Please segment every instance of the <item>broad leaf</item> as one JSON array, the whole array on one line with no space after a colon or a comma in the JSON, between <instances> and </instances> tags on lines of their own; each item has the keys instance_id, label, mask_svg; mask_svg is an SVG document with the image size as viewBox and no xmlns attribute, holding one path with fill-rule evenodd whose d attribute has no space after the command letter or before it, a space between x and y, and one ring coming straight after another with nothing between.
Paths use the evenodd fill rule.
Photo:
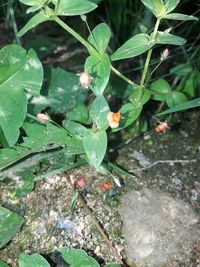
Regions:
<instances>
[{"instance_id":1,"label":"broad leaf","mask_svg":"<svg viewBox=\"0 0 200 267\"><path fill-rule=\"evenodd\" d=\"M0 206L0 248L2 247L11 239L23 222L23 218L17 214L5 208Z\"/></svg>"},{"instance_id":2,"label":"broad leaf","mask_svg":"<svg viewBox=\"0 0 200 267\"><path fill-rule=\"evenodd\" d=\"M147 34L142 33L137 35L136 35L127 41L117 50L112 54L111 58L113 61L123 59L134 57L143 53L150 49L152 47L152 43L150 42L149 37Z\"/></svg>"},{"instance_id":3,"label":"broad leaf","mask_svg":"<svg viewBox=\"0 0 200 267\"><path fill-rule=\"evenodd\" d=\"M80 15L85 14L89 12L90 12L96 8L97 8L97 5L89 1L85 0L59 0L58 2L57 13L58 15L67 16Z\"/></svg>"},{"instance_id":4,"label":"broad leaf","mask_svg":"<svg viewBox=\"0 0 200 267\"><path fill-rule=\"evenodd\" d=\"M194 73L194 70L192 66L193 65L191 65L187 63L185 64L180 64L176 66L171 69L170 68L170 73L171 73L178 76L183 77L187 77L185 76L190 75L193 71Z\"/></svg>"},{"instance_id":5,"label":"broad leaf","mask_svg":"<svg viewBox=\"0 0 200 267\"><path fill-rule=\"evenodd\" d=\"M120 264L110 263L112 264L107 264L102 267L121 267L121 265Z\"/></svg>"},{"instance_id":6,"label":"broad leaf","mask_svg":"<svg viewBox=\"0 0 200 267\"><path fill-rule=\"evenodd\" d=\"M174 91L171 95L167 96L166 101L169 108L170 106L170 108L178 105L182 103L187 102L187 98L186 97L183 93L178 91Z\"/></svg>"},{"instance_id":7,"label":"broad leaf","mask_svg":"<svg viewBox=\"0 0 200 267\"><path fill-rule=\"evenodd\" d=\"M107 47L111 36L111 32L109 26L107 24L103 23L101 23L94 28L92 32L88 38L89 43L93 45L100 54L104 54L105 51Z\"/></svg>"},{"instance_id":8,"label":"broad leaf","mask_svg":"<svg viewBox=\"0 0 200 267\"><path fill-rule=\"evenodd\" d=\"M165 13L166 12L166 8L162 0L141 0L144 5L157 17L162 17Z\"/></svg>"},{"instance_id":9,"label":"broad leaf","mask_svg":"<svg viewBox=\"0 0 200 267\"><path fill-rule=\"evenodd\" d=\"M137 89L136 88L135 92L132 93L129 97L130 102L136 107L140 107L142 106L150 99L151 93L145 90L142 94L143 95L140 95L140 91Z\"/></svg>"},{"instance_id":10,"label":"broad leaf","mask_svg":"<svg viewBox=\"0 0 200 267\"><path fill-rule=\"evenodd\" d=\"M50 265L40 254L36 253L32 254L33 255L28 255L24 253L21 253L19 259L19 267L50 267Z\"/></svg>"},{"instance_id":11,"label":"broad leaf","mask_svg":"<svg viewBox=\"0 0 200 267\"><path fill-rule=\"evenodd\" d=\"M98 96L102 95L108 83L110 74L110 62L109 58L107 54L103 54L101 58L98 58L93 55L89 56L86 61L85 64L85 70L91 75L93 79L90 85L90 89L93 91L96 96Z\"/></svg>"},{"instance_id":12,"label":"broad leaf","mask_svg":"<svg viewBox=\"0 0 200 267\"><path fill-rule=\"evenodd\" d=\"M65 247L60 248L59 250L61 253L62 258L66 261L65 262L71 265L75 265L75 264L78 259L82 259L87 257L87 253L84 250L71 248Z\"/></svg>"},{"instance_id":13,"label":"broad leaf","mask_svg":"<svg viewBox=\"0 0 200 267\"><path fill-rule=\"evenodd\" d=\"M194 16L190 15L186 15L177 13L171 13L164 16L165 19L176 20L181 20L185 21L194 20L198 21L198 18Z\"/></svg>"},{"instance_id":14,"label":"broad leaf","mask_svg":"<svg viewBox=\"0 0 200 267\"><path fill-rule=\"evenodd\" d=\"M43 10L41 11L32 17L26 24L18 33L19 38L20 37L23 36L26 32L30 30L43 22L50 20L50 18Z\"/></svg>"},{"instance_id":15,"label":"broad leaf","mask_svg":"<svg viewBox=\"0 0 200 267\"><path fill-rule=\"evenodd\" d=\"M90 109L89 113L90 117L93 121L97 127L98 128L102 129L106 129L108 127L107 116L107 115L110 110L107 102L104 97L105 96L100 96L96 97L91 106Z\"/></svg>"},{"instance_id":16,"label":"broad leaf","mask_svg":"<svg viewBox=\"0 0 200 267\"><path fill-rule=\"evenodd\" d=\"M172 108L168 109L165 111L159 114L159 115L163 115L171 113L185 110L197 107L200 107L200 98L196 98L196 99L189 101L186 102L178 105Z\"/></svg>"},{"instance_id":17,"label":"broad leaf","mask_svg":"<svg viewBox=\"0 0 200 267\"><path fill-rule=\"evenodd\" d=\"M79 83L79 79L77 75L74 73L68 72L63 69L59 68L51 68L49 71L49 77L48 75L49 83L46 89L47 93L46 100L48 100L46 105L51 107L54 112L59 113L65 113L69 111L70 111L81 103L84 103L87 97L88 93L88 91L82 88ZM48 105L48 101L50 101L49 105Z\"/></svg>"},{"instance_id":18,"label":"broad leaf","mask_svg":"<svg viewBox=\"0 0 200 267\"><path fill-rule=\"evenodd\" d=\"M69 112L66 113L66 118L69 120L75 121L85 124L87 124L89 119L89 115L87 107L83 104L78 104L80 105L77 105L74 109Z\"/></svg>"},{"instance_id":19,"label":"broad leaf","mask_svg":"<svg viewBox=\"0 0 200 267\"><path fill-rule=\"evenodd\" d=\"M159 79L155 81L151 84L150 89L153 93L153 98L154 100L163 101L165 100L166 96L167 95L171 92L171 88L169 84L166 80L162 79Z\"/></svg>"},{"instance_id":20,"label":"broad leaf","mask_svg":"<svg viewBox=\"0 0 200 267\"><path fill-rule=\"evenodd\" d=\"M184 38L177 36L171 34L167 32L161 32L159 30L156 36L156 43L159 44L164 44L179 45L183 45L187 42L186 41Z\"/></svg>"},{"instance_id":21,"label":"broad leaf","mask_svg":"<svg viewBox=\"0 0 200 267\"><path fill-rule=\"evenodd\" d=\"M73 121L67 120L66 119L63 123L63 127L72 135L76 134L82 137L82 136L87 135L88 131L88 129L81 124Z\"/></svg>"},{"instance_id":22,"label":"broad leaf","mask_svg":"<svg viewBox=\"0 0 200 267\"><path fill-rule=\"evenodd\" d=\"M101 164L104 158L106 152L107 146L107 136L105 131L104 130L96 131L98 132L93 132L93 130L89 130L87 134L83 136L83 143L85 151L86 154L90 165L94 167L94 168L98 168Z\"/></svg>"},{"instance_id":23,"label":"broad leaf","mask_svg":"<svg viewBox=\"0 0 200 267\"><path fill-rule=\"evenodd\" d=\"M67 145L68 143L68 135L66 130L60 127L58 127L50 123L46 125L42 125L35 123L26 123L22 126L27 136L23 138L24 142L20 145L23 147L38 151L40 149L45 151L51 149L55 148L62 145Z\"/></svg>"},{"instance_id":24,"label":"broad leaf","mask_svg":"<svg viewBox=\"0 0 200 267\"><path fill-rule=\"evenodd\" d=\"M142 106L138 107L137 107L131 103L126 103L128 104L123 105L121 109L120 108L121 118L120 123L118 128L112 129L113 132L115 132L127 127L135 121L139 116L142 110Z\"/></svg>"},{"instance_id":25,"label":"broad leaf","mask_svg":"<svg viewBox=\"0 0 200 267\"><path fill-rule=\"evenodd\" d=\"M15 45L9 45L0 50L0 92L1 96L0 101L0 137L1 143L5 146L13 146L17 142L19 135L19 129L22 125L26 115L27 109L27 97L25 91L29 92L33 95L38 95L42 84L43 76L43 69L41 64L34 51L35 50L30 49L27 56L25 51L22 47Z\"/></svg>"}]
</instances>

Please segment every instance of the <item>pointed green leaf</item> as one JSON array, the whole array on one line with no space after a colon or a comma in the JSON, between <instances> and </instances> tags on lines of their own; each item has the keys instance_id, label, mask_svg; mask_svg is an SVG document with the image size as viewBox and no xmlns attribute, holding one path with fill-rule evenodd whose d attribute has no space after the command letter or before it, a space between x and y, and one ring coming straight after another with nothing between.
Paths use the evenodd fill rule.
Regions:
<instances>
[{"instance_id":1,"label":"pointed green leaf","mask_svg":"<svg viewBox=\"0 0 200 267\"><path fill-rule=\"evenodd\" d=\"M98 96L102 95L108 83L110 74L110 60L107 54L104 54L100 59L92 55L88 57L85 63L85 69L92 77L93 78L90 84L90 88L94 93L97 97Z\"/></svg>"},{"instance_id":2,"label":"pointed green leaf","mask_svg":"<svg viewBox=\"0 0 200 267\"><path fill-rule=\"evenodd\" d=\"M120 123L118 128L115 128L111 130L114 132L118 131L127 127L135 121L139 116L142 110L142 106L138 107L137 107L131 103L126 103L128 104L123 105L120 110L121 116L121 118Z\"/></svg>"},{"instance_id":3,"label":"pointed green leaf","mask_svg":"<svg viewBox=\"0 0 200 267\"><path fill-rule=\"evenodd\" d=\"M105 131L103 130L97 131L99 132L94 132L91 130L89 131L88 131L87 135L83 136L83 143L85 151L86 154L90 165L94 167L94 168L98 168L101 164L104 158L106 152L107 146L107 135Z\"/></svg>"},{"instance_id":4,"label":"pointed green leaf","mask_svg":"<svg viewBox=\"0 0 200 267\"><path fill-rule=\"evenodd\" d=\"M26 24L18 33L19 38L20 37L23 36L26 32L30 30L43 22L50 20L50 17L44 13L43 9L42 11L41 11L32 17Z\"/></svg>"},{"instance_id":5,"label":"pointed green leaf","mask_svg":"<svg viewBox=\"0 0 200 267\"><path fill-rule=\"evenodd\" d=\"M169 13L175 9L178 4L179 4L180 0L165 0L166 13Z\"/></svg>"},{"instance_id":6,"label":"pointed green leaf","mask_svg":"<svg viewBox=\"0 0 200 267\"><path fill-rule=\"evenodd\" d=\"M11 239L23 222L24 221L22 217L15 213L5 208L0 206L0 248L1 248Z\"/></svg>"},{"instance_id":7,"label":"pointed green leaf","mask_svg":"<svg viewBox=\"0 0 200 267\"><path fill-rule=\"evenodd\" d=\"M97 5L89 1L85 0L60 0L57 8L57 14L59 15L66 16L70 16L86 14L86 13L90 12L96 8L97 8Z\"/></svg>"},{"instance_id":8,"label":"pointed green leaf","mask_svg":"<svg viewBox=\"0 0 200 267\"><path fill-rule=\"evenodd\" d=\"M21 253L19 259L19 267L50 267L50 265L40 254L36 253L32 254L33 255L28 255L24 253Z\"/></svg>"},{"instance_id":9,"label":"pointed green leaf","mask_svg":"<svg viewBox=\"0 0 200 267\"><path fill-rule=\"evenodd\" d=\"M194 73L194 70L191 64L186 63L184 64L180 64L170 69L170 73L171 73L178 76L183 77L190 75L193 71Z\"/></svg>"},{"instance_id":10,"label":"pointed green leaf","mask_svg":"<svg viewBox=\"0 0 200 267\"><path fill-rule=\"evenodd\" d=\"M107 24L103 23L101 23L94 28L92 32L88 38L89 43L93 45L100 54L104 54L105 51L107 47L111 36L111 32L109 26ZM102 37L103 35L103 39Z\"/></svg>"},{"instance_id":11,"label":"pointed green leaf","mask_svg":"<svg viewBox=\"0 0 200 267\"><path fill-rule=\"evenodd\" d=\"M179 45L183 45L187 42L186 41L184 38L177 36L171 34L167 32L161 32L159 30L156 36L156 43L159 44L164 44Z\"/></svg>"},{"instance_id":12,"label":"pointed green leaf","mask_svg":"<svg viewBox=\"0 0 200 267\"><path fill-rule=\"evenodd\" d=\"M91 119L94 121L97 127L98 128L102 129L106 129L108 127L107 116L107 115L110 110L107 102L104 96L97 96L93 102L90 108L89 114Z\"/></svg>"},{"instance_id":13,"label":"pointed green leaf","mask_svg":"<svg viewBox=\"0 0 200 267\"><path fill-rule=\"evenodd\" d=\"M88 129L81 124L73 121L67 120L66 119L63 123L63 127L72 135L76 134L80 136L82 136L87 135L88 131Z\"/></svg>"},{"instance_id":14,"label":"pointed green leaf","mask_svg":"<svg viewBox=\"0 0 200 267\"><path fill-rule=\"evenodd\" d=\"M75 265L77 260L79 259L83 259L87 257L87 253L84 250L71 248L65 247L60 248L59 250L61 253L61 255L65 262L71 265Z\"/></svg>"},{"instance_id":15,"label":"pointed green leaf","mask_svg":"<svg viewBox=\"0 0 200 267\"><path fill-rule=\"evenodd\" d=\"M157 17L160 17L164 15L166 11L166 8L162 0L141 0L144 5Z\"/></svg>"},{"instance_id":16,"label":"pointed green leaf","mask_svg":"<svg viewBox=\"0 0 200 267\"><path fill-rule=\"evenodd\" d=\"M147 34L142 33L137 35L136 35L127 41L117 50L112 54L111 58L113 61L123 59L134 57L141 54L145 52L151 48L153 44L150 42L149 37Z\"/></svg>"},{"instance_id":17,"label":"pointed green leaf","mask_svg":"<svg viewBox=\"0 0 200 267\"><path fill-rule=\"evenodd\" d=\"M194 20L198 21L198 18L194 16L190 15L186 15L177 13L171 13L164 16L165 19L176 20L181 20L185 21Z\"/></svg>"},{"instance_id":18,"label":"pointed green leaf","mask_svg":"<svg viewBox=\"0 0 200 267\"><path fill-rule=\"evenodd\" d=\"M83 104L78 104L80 105L77 105L74 109L69 112L67 112L66 117L69 120L75 121L85 124L87 124L89 117L88 111L87 107Z\"/></svg>"},{"instance_id":19,"label":"pointed green leaf","mask_svg":"<svg viewBox=\"0 0 200 267\"><path fill-rule=\"evenodd\" d=\"M171 113L185 110L197 107L200 107L200 98L196 98L196 99L189 101L186 102L178 105L172 108L168 109L165 111L157 115L163 115Z\"/></svg>"},{"instance_id":20,"label":"pointed green leaf","mask_svg":"<svg viewBox=\"0 0 200 267\"><path fill-rule=\"evenodd\" d=\"M130 95L129 98L130 101L134 106L139 107L145 104L150 99L151 93L145 90L143 94L144 95L140 95L140 91L138 89Z\"/></svg>"}]
</instances>

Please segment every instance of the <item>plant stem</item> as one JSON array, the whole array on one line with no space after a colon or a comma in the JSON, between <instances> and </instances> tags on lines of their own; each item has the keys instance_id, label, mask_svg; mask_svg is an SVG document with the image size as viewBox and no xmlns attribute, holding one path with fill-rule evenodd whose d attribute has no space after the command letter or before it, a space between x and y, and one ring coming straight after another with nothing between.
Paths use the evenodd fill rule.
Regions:
<instances>
[{"instance_id":1,"label":"plant stem","mask_svg":"<svg viewBox=\"0 0 200 267\"><path fill-rule=\"evenodd\" d=\"M140 90L142 91L145 80L147 73L151 57L153 49L150 49L147 54L147 55L144 68L143 71L141 80L140 85ZM157 18L157 19L154 29L152 36L152 40L154 40L156 36L160 22L160 18Z\"/></svg>"},{"instance_id":2,"label":"plant stem","mask_svg":"<svg viewBox=\"0 0 200 267\"><path fill-rule=\"evenodd\" d=\"M101 56L97 50L81 36L75 31L60 19L57 17L53 17L53 20L59 24L62 28L68 32L73 36L85 47L86 47L89 53L96 56L97 58L101 59ZM135 83L122 74L121 72L116 69L111 65L111 70L122 79L126 81L128 83L136 88L139 88L139 85Z\"/></svg>"}]
</instances>

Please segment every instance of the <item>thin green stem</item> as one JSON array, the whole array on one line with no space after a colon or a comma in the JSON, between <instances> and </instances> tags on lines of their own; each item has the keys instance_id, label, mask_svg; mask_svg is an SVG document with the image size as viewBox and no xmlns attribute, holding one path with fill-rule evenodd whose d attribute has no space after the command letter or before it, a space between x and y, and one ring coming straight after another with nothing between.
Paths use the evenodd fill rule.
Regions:
<instances>
[{"instance_id":1,"label":"thin green stem","mask_svg":"<svg viewBox=\"0 0 200 267\"><path fill-rule=\"evenodd\" d=\"M58 23L62 28L68 32L73 36L85 47L86 47L89 53L96 56L96 57L100 59L101 57L101 56L97 50L91 45L82 37L75 31L60 19L57 17L53 17L54 21ZM122 79L124 80L131 85L137 88L139 88L139 85L135 83L122 74L121 72L116 69L111 65L111 70Z\"/></svg>"},{"instance_id":2,"label":"thin green stem","mask_svg":"<svg viewBox=\"0 0 200 267\"><path fill-rule=\"evenodd\" d=\"M140 84L140 88L142 88L144 84L148 69L152 53L153 49L150 49L147 54L147 55L144 68L143 71L141 80ZM154 29L152 37L153 41L154 40L156 36L160 22L160 18L157 18L157 19Z\"/></svg>"},{"instance_id":3,"label":"thin green stem","mask_svg":"<svg viewBox=\"0 0 200 267\"><path fill-rule=\"evenodd\" d=\"M152 75L156 70L162 63L164 61L160 61L151 72L146 80L145 84L145 88L149 80Z\"/></svg>"}]
</instances>

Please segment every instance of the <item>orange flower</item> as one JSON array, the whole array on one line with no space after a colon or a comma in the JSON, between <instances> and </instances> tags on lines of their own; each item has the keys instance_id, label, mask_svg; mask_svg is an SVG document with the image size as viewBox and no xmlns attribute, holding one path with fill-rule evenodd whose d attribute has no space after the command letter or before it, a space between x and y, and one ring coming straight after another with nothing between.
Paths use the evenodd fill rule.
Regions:
<instances>
[{"instance_id":1,"label":"orange flower","mask_svg":"<svg viewBox=\"0 0 200 267\"><path fill-rule=\"evenodd\" d=\"M100 186L101 190L105 191L111 189L113 186L114 185L110 182L106 182L108 183L105 183L101 185Z\"/></svg>"},{"instance_id":2,"label":"orange flower","mask_svg":"<svg viewBox=\"0 0 200 267\"><path fill-rule=\"evenodd\" d=\"M75 185L81 189L84 189L86 185L85 177L82 175L78 175L75 182Z\"/></svg>"},{"instance_id":3,"label":"orange flower","mask_svg":"<svg viewBox=\"0 0 200 267\"><path fill-rule=\"evenodd\" d=\"M120 112L115 113L113 112L109 112L107 115L107 119L109 123L109 126L112 128L117 128L119 125L120 120L121 116Z\"/></svg>"},{"instance_id":4,"label":"orange flower","mask_svg":"<svg viewBox=\"0 0 200 267\"><path fill-rule=\"evenodd\" d=\"M79 74L78 73L80 83L82 87L88 89L89 86L91 82L92 78L86 71L84 72L83 72Z\"/></svg>"},{"instance_id":5,"label":"orange flower","mask_svg":"<svg viewBox=\"0 0 200 267\"><path fill-rule=\"evenodd\" d=\"M166 129L169 129L169 127L167 123L165 122L164 122L160 123L160 124L156 126L155 130L157 133L164 132L165 132Z\"/></svg>"},{"instance_id":6,"label":"orange flower","mask_svg":"<svg viewBox=\"0 0 200 267\"><path fill-rule=\"evenodd\" d=\"M42 113L38 113L37 115L37 119L41 122L45 122L43 123L50 121L50 119L48 115Z\"/></svg>"}]
</instances>

